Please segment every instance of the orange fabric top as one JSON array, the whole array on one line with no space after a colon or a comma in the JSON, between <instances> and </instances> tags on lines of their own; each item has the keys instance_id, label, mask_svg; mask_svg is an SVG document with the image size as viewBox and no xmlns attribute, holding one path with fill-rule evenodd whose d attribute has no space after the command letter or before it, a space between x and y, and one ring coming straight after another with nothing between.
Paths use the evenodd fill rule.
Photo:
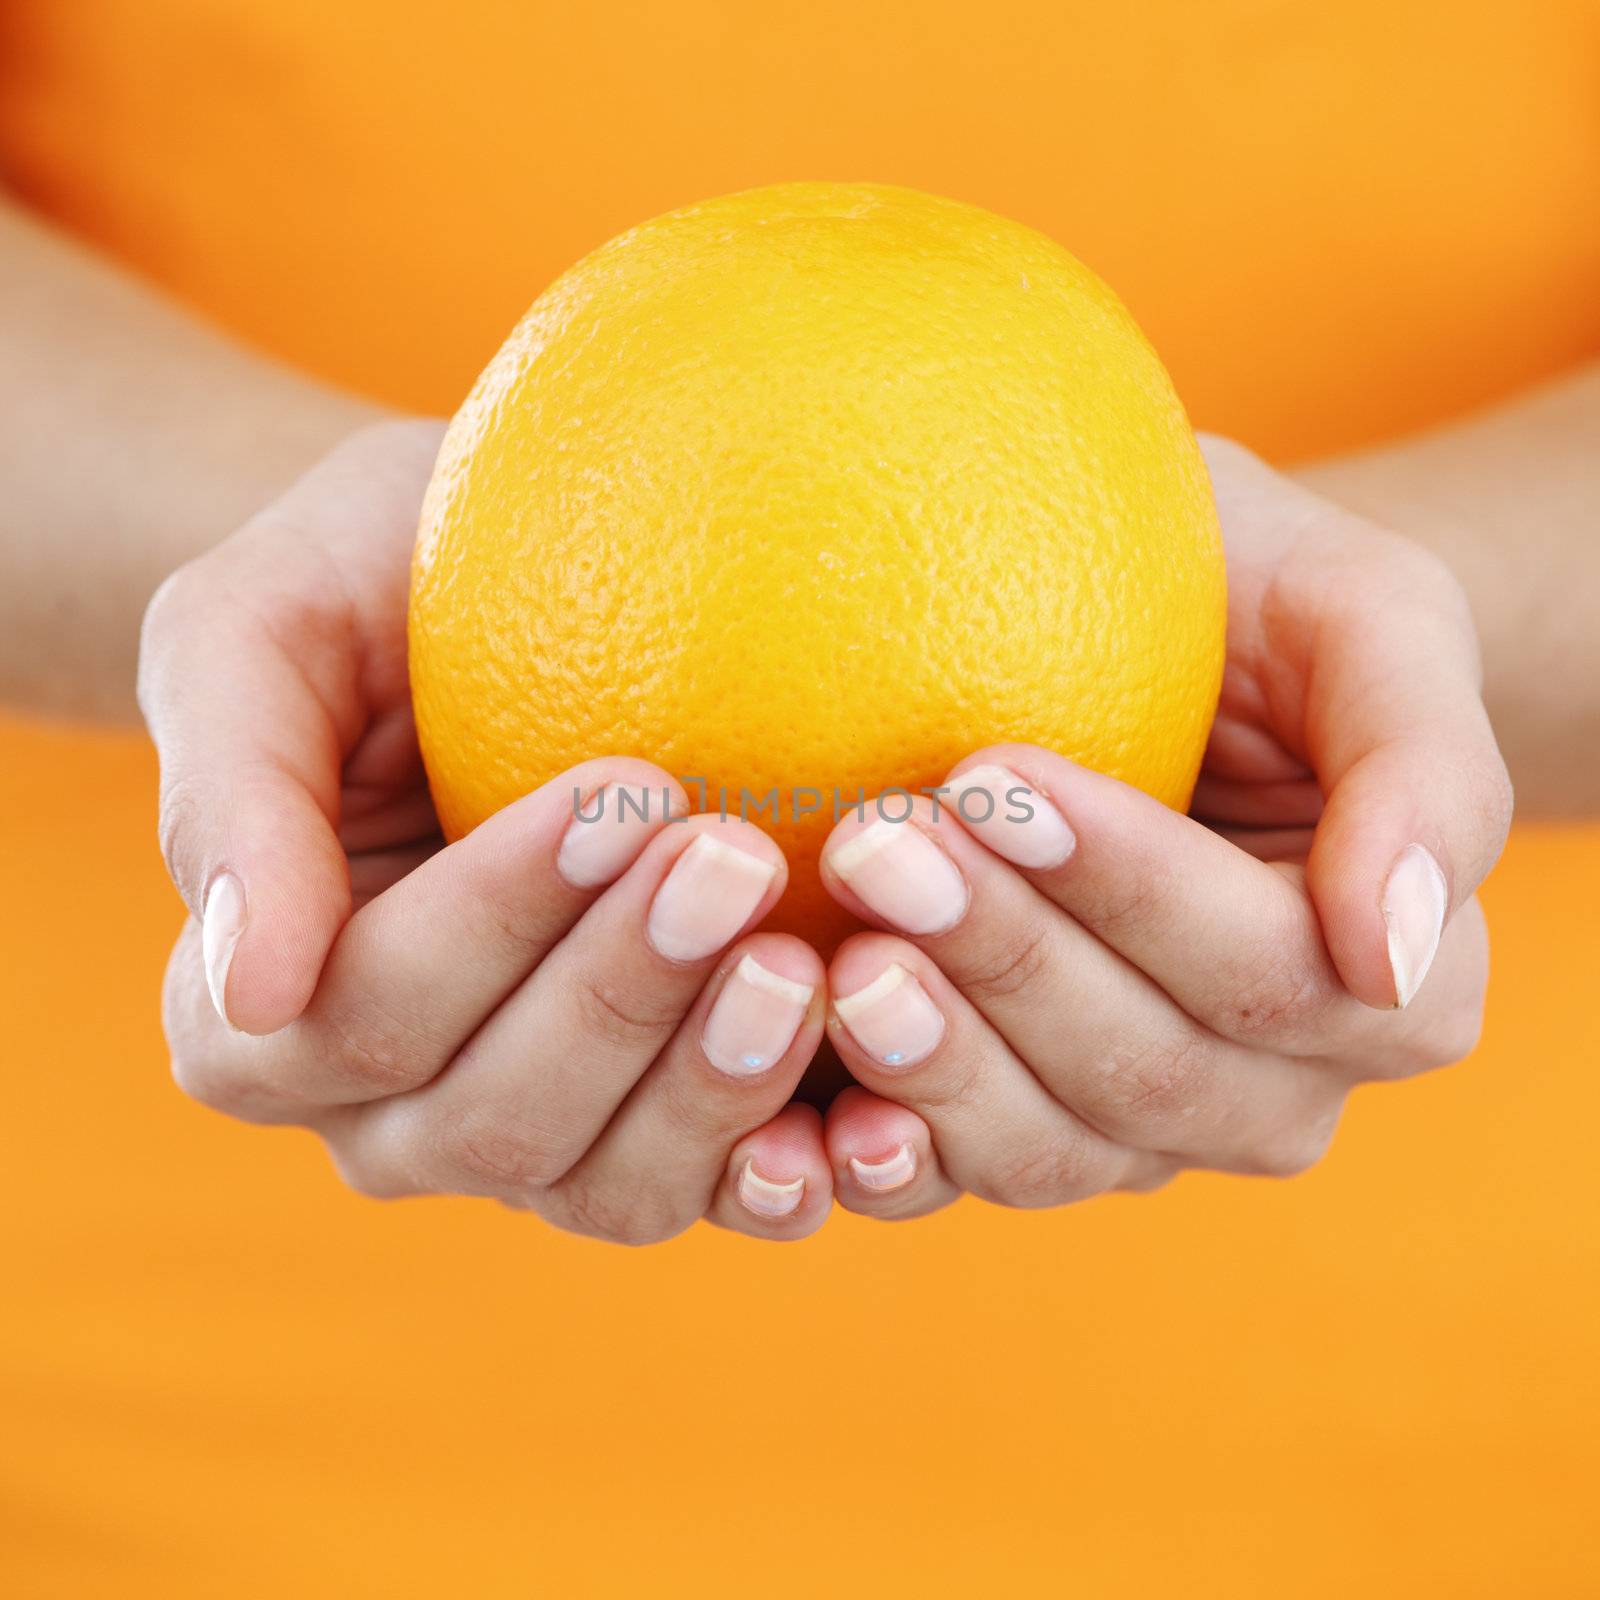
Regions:
<instances>
[{"instance_id":1,"label":"orange fabric top","mask_svg":"<svg viewBox=\"0 0 1600 1600\"><path fill-rule=\"evenodd\" d=\"M1347 0L1336 6L1284 6L1265 0L1169 0L1136 6L1072 0L810 0L806 5L684 0L641 5L397 0L0 0L0 170L24 195L265 346L391 401L446 412L543 284L588 248L644 216L711 194L783 179L841 176L907 183L982 204L1040 227L1087 261L1122 294L1166 360L1197 423L1231 432L1279 458L1367 441L1494 397L1600 350L1600 145L1596 121L1600 12L1589 0Z\"/></svg>"},{"instance_id":2,"label":"orange fabric top","mask_svg":"<svg viewBox=\"0 0 1600 1600\"><path fill-rule=\"evenodd\" d=\"M1600 1118L1600 1012L1593 1003L1600 832L1522 832L1487 892L1496 963L1485 1043L1470 1066L1356 1096L1330 1160L1292 1185L1193 1175L1161 1195L1023 1216L970 1203L899 1229L838 1216L808 1245L784 1250L704 1229L640 1254L576 1240L479 1201L381 1206L346 1193L309 1134L243 1127L183 1100L167 1078L156 996L178 913L153 845L154 761L136 740L0 723L0 1009L6 1105L0 1119L0 1593L33 1597L540 1596L1070 1593L1105 1600L1600 1593L1593 1519L1600 1269L1592 1130ZM1348 0L1318 7L1271 0L835 0L558 4L553 0L0 0L0 163L32 200L267 347L396 401L448 410L538 288L582 251L644 215L714 192L796 176L875 177L952 193L1042 226L1104 273L1147 327L1197 419L1282 456L1374 438L1506 391L1600 349L1600 13L1585 0Z\"/></svg>"}]
</instances>

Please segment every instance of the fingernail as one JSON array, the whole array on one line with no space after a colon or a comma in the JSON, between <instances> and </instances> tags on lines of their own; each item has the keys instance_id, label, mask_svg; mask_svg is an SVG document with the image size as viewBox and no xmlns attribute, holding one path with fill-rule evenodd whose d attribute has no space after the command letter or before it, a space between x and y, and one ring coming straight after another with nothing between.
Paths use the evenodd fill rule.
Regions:
<instances>
[{"instance_id":1,"label":"fingernail","mask_svg":"<svg viewBox=\"0 0 1600 1600\"><path fill-rule=\"evenodd\" d=\"M879 1162L868 1163L851 1156L849 1164L852 1173L859 1186L877 1193L886 1193L903 1187L913 1179L916 1173L916 1152L908 1141L902 1144L894 1154Z\"/></svg>"},{"instance_id":2,"label":"fingernail","mask_svg":"<svg viewBox=\"0 0 1600 1600\"><path fill-rule=\"evenodd\" d=\"M647 918L646 937L659 954L676 961L700 960L723 947L742 929L766 893L776 873L776 866L703 832L681 854L657 892Z\"/></svg>"},{"instance_id":3,"label":"fingernail","mask_svg":"<svg viewBox=\"0 0 1600 1600\"><path fill-rule=\"evenodd\" d=\"M568 883L579 888L591 888L612 883L634 860L663 817L659 813L663 804L662 791L633 786L607 784L581 805L574 796L574 815L561 840L556 857L557 870Z\"/></svg>"},{"instance_id":4,"label":"fingernail","mask_svg":"<svg viewBox=\"0 0 1600 1600\"><path fill-rule=\"evenodd\" d=\"M923 1059L937 1046L945 1031L944 1017L912 973L897 963L891 964L870 983L852 995L835 997L833 1009L851 1036L862 1049L885 1067L906 1067Z\"/></svg>"},{"instance_id":5,"label":"fingernail","mask_svg":"<svg viewBox=\"0 0 1600 1600\"><path fill-rule=\"evenodd\" d=\"M232 874L224 871L214 879L206 894L202 917L202 952L207 984L216 1011L226 1025L234 1028L226 1007L226 983L236 947L246 925L246 904L242 883Z\"/></svg>"},{"instance_id":6,"label":"fingernail","mask_svg":"<svg viewBox=\"0 0 1600 1600\"><path fill-rule=\"evenodd\" d=\"M828 865L868 907L901 930L913 934L936 934L954 925L965 912L970 895L966 881L954 863L920 828L909 822L893 822L880 818L827 853Z\"/></svg>"},{"instance_id":7,"label":"fingernail","mask_svg":"<svg viewBox=\"0 0 1600 1600\"><path fill-rule=\"evenodd\" d=\"M725 983L706 1020L702 1035L702 1049L712 1065L730 1076L740 1077L758 1074L777 1062L791 1045L813 995L814 988L769 971L747 953Z\"/></svg>"},{"instance_id":8,"label":"fingernail","mask_svg":"<svg viewBox=\"0 0 1600 1600\"><path fill-rule=\"evenodd\" d=\"M951 781L949 799L966 829L1010 863L1026 868L1041 869L1059 866L1069 858L1077 844L1071 828L1053 803L1018 774L997 765L974 767Z\"/></svg>"},{"instance_id":9,"label":"fingernail","mask_svg":"<svg viewBox=\"0 0 1600 1600\"><path fill-rule=\"evenodd\" d=\"M1448 888L1443 874L1433 855L1421 845L1412 844L1403 851L1392 868L1384 888L1381 907L1387 931L1387 944L1395 988L1397 1007L1404 1008L1417 993L1430 968L1438 949L1448 907Z\"/></svg>"},{"instance_id":10,"label":"fingernail","mask_svg":"<svg viewBox=\"0 0 1600 1600\"><path fill-rule=\"evenodd\" d=\"M747 1160L740 1174L737 1187L738 1198L747 1210L764 1219L775 1220L792 1215L802 1203L805 1187L804 1176L785 1182L781 1182L766 1178L756 1172L753 1161Z\"/></svg>"}]
</instances>

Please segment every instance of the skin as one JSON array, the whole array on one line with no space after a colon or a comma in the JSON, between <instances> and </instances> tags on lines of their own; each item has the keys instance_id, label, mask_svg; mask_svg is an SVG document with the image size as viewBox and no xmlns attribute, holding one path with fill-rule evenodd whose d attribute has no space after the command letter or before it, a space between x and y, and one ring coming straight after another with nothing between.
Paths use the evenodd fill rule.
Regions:
<instances>
[{"instance_id":1,"label":"skin","mask_svg":"<svg viewBox=\"0 0 1600 1600\"><path fill-rule=\"evenodd\" d=\"M848 1208L903 1217L940 1206L964 1188L1013 1206L1059 1205L1113 1188L1151 1189L1186 1167L1284 1176L1304 1170L1324 1153L1350 1088L1443 1065L1470 1053L1478 1037L1487 972L1486 929L1473 892L1500 852L1511 814L1511 790L1476 688L1476 649L1463 595L1436 559L1287 483L1234 445L1206 440L1230 565L1230 651L1221 708L1190 818L1035 746L996 745L958 764L947 784L974 767L1005 767L1054 804L1077 838L1065 861L1036 871L1011 866L963 824L958 808L921 806L915 821L958 867L970 894L961 919L934 934L908 938L843 883L832 863L864 823L847 817L824 847L824 877L835 897L880 931L847 940L829 969L830 993L853 996L894 962L914 973L945 1019L939 1046L907 1068L886 1068L863 1050L836 1014L829 1034L863 1093L835 1103L824 1134L831 1148L859 1150L909 1138L920 1157L917 1176L889 1198L839 1188ZM1452 912L1428 977L1406 1009L1398 1009L1380 907L1386 876L1404 849L1421 841L1444 868ZM1367 604L1375 585L1390 603Z\"/></svg>"},{"instance_id":2,"label":"skin","mask_svg":"<svg viewBox=\"0 0 1600 1600\"><path fill-rule=\"evenodd\" d=\"M1593 470L1572 440L1600 420L1600 389L1589 374L1469 430L1305 474L1368 514L1359 516L1221 440L1205 441L1229 549L1230 653L1221 711L1191 818L1039 749L997 745L960 765L1005 764L1058 809L1077 838L1070 857L1046 869L1017 869L949 812L915 820L967 884L964 915L934 935L904 936L830 873L830 889L876 928L843 946L828 971L800 940L751 932L784 884L777 848L752 825L708 817L642 834L612 881L577 889L556 865L573 783L672 780L633 761L591 762L441 848L409 720L403 644L407 559L440 425L396 420L246 354L16 216L0 225L0 367L23 432L3 442L13 494L0 512L0 682L13 701L57 709L114 711L126 692L143 592L171 570L145 615L137 694L162 758L162 849L191 917L172 955L163 1004L176 1077L191 1094L236 1116L315 1128L351 1184L371 1194L488 1194L579 1232L642 1244L706 1218L760 1238L798 1239L822 1224L832 1203L886 1219L921 1214L968 1190L1009 1205L1057 1205L1111 1188L1154 1188L1185 1166L1286 1174L1317 1159L1351 1085L1457 1060L1476 1040L1485 980L1485 934L1474 891L1498 854L1510 816L1510 789L1488 719L1472 612L1489 643L1490 710L1536 707L1543 736L1517 734L1517 777L1550 810L1581 811L1595 799L1594 763L1572 760L1571 730L1591 727L1600 678L1583 612L1596 578ZM776 867L766 898L713 953L689 964L660 957L644 934L655 895L682 849L706 829ZM701 1044L705 1017L744 954L814 993L790 1048L757 1074L718 1072ZM860 1048L827 999L854 996L892 961L914 973L944 1019L941 1042L912 1066L888 1069ZM1418 843L1440 862L1451 911L1431 972L1400 1011L1380 903L1397 857ZM243 925L213 1004L199 923L220 874L241 885ZM822 1115L789 1099L825 1030L856 1080ZM1434 479L1496 457L1518 461L1515 493L1464 497ZM1540 641L1525 651L1531 564L1505 538L1512 515L1544 541ZM798 1207L777 1218L741 1200L750 1169L773 1184L804 1180ZM1385 530L1386 506L1450 560Z\"/></svg>"},{"instance_id":3,"label":"skin","mask_svg":"<svg viewBox=\"0 0 1600 1600\"><path fill-rule=\"evenodd\" d=\"M33 219L0 196L0 398L7 424L0 450L6 484L0 527L0 701L57 714L131 720L140 614L161 579L281 494L321 455L383 411L239 346Z\"/></svg>"}]
</instances>

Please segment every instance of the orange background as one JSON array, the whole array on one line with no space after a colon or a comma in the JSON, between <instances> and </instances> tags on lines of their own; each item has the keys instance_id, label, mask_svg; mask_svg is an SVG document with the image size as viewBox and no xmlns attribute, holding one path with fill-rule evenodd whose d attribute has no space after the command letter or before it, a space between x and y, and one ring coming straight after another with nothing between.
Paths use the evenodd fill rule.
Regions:
<instances>
[{"instance_id":1,"label":"orange background","mask_svg":"<svg viewBox=\"0 0 1600 1600\"><path fill-rule=\"evenodd\" d=\"M1357 1098L1330 1160L1288 1186L1189 1176L1165 1194L1028 1217L972 1205L899 1229L839 1217L807 1245L783 1250L704 1231L638 1254L567 1238L475 1201L379 1206L345 1194L308 1136L236 1127L184 1101L165 1077L156 990L178 913L153 851L153 763L137 739L0 724L0 984L9 1095L0 1165L10 1306L0 1328L0 1591L31 1595L543 1594L1023 1590L1092 1595L1576 1595L1600 1588L1591 1514L1600 1477L1600 1255L1592 1135L1600 1114L1600 1017L1594 1005L1600 830L1522 828L1487 892L1496 963L1485 1042L1469 1065ZM241 0L0 0L0 169L24 195L265 346L397 402L445 410L544 280L610 232L669 205L746 184L803 176L873 177L941 190L1032 221L1081 254L1121 291L1163 352L1195 416L1281 458L1379 437L1496 396L1600 348L1600 15L1591 4L920 4L570 6Z\"/></svg>"}]
</instances>

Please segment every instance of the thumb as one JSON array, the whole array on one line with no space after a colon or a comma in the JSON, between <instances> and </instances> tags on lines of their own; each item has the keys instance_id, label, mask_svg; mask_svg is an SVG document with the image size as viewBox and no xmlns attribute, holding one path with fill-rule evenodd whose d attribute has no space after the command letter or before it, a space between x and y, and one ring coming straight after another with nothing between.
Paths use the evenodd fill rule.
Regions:
<instances>
[{"instance_id":1,"label":"thumb","mask_svg":"<svg viewBox=\"0 0 1600 1600\"><path fill-rule=\"evenodd\" d=\"M1308 678L1307 728L1311 759L1327 799L1307 863L1307 879L1332 957L1351 993L1371 1006L1405 1006L1426 978L1451 914L1471 897L1503 848L1511 816L1511 787L1482 702L1477 646L1466 601L1454 579L1432 556L1398 539L1374 538L1375 563L1359 587L1335 584L1317 619Z\"/></svg>"},{"instance_id":2,"label":"thumb","mask_svg":"<svg viewBox=\"0 0 1600 1600\"><path fill-rule=\"evenodd\" d=\"M160 758L160 838L169 873L193 916L200 920L207 980L218 1011L232 1028L255 1034L271 1033L299 1017L315 989L324 959L350 912L349 866L336 834L341 760L351 732L338 726L341 697L310 681L304 662L312 659L333 681L353 674L326 673L328 645L292 657L294 642L334 633L312 606L296 604L258 586L248 547L224 546L169 578L146 611L138 695Z\"/></svg>"}]
</instances>

